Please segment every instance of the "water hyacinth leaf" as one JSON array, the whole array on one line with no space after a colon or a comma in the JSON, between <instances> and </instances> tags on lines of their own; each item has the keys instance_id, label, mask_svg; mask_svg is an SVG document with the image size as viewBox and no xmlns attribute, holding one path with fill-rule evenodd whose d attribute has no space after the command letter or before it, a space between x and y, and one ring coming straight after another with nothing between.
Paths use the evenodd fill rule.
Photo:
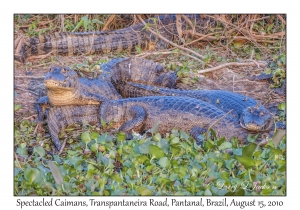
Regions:
<instances>
[{"instance_id":1,"label":"water hyacinth leaf","mask_svg":"<svg viewBox=\"0 0 300 210\"><path fill-rule=\"evenodd\" d=\"M32 183L36 183L38 182L42 179L41 174L39 170L35 168L26 168L24 171L24 177L28 183L29 181L30 185Z\"/></svg>"},{"instance_id":2,"label":"water hyacinth leaf","mask_svg":"<svg viewBox=\"0 0 300 210\"><path fill-rule=\"evenodd\" d=\"M59 167L55 165L51 160L50 162L49 160L48 165L51 171L55 181L58 185L60 185L64 183L63 178L63 176L61 171Z\"/></svg>"},{"instance_id":3,"label":"water hyacinth leaf","mask_svg":"<svg viewBox=\"0 0 300 210\"><path fill-rule=\"evenodd\" d=\"M232 143L228 142L224 142L219 146L219 150L223 150L227 149L232 148Z\"/></svg>"},{"instance_id":4,"label":"water hyacinth leaf","mask_svg":"<svg viewBox=\"0 0 300 210\"><path fill-rule=\"evenodd\" d=\"M170 161L167 157L163 157L158 161L160 162L158 162L160 166L164 168L168 168L170 165Z\"/></svg>"},{"instance_id":5,"label":"water hyacinth leaf","mask_svg":"<svg viewBox=\"0 0 300 210\"><path fill-rule=\"evenodd\" d=\"M181 149L180 148L175 146L171 146L171 151L173 156L174 156L179 153Z\"/></svg>"},{"instance_id":6,"label":"water hyacinth leaf","mask_svg":"<svg viewBox=\"0 0 300 210\"><path fill-rule=\"evenodd\" d=\"M111 177L113 180L119 183L121 183L123 181L121 177L118 175L120 174L114 173Z\"/></svg>"},{"instance_id":7,"label":"water hyacinth leaf","mask_svg":"<svg viewBox=\"0 0 300 210\"><path fill-rule=\"evenodd\" d=\"M39 146L38 147L34 147L34 152L38 153L42 158L45 154L45 149L44 151L43 147Z\"/></svg>"},{"instance_id":8,"label":"water hyacinth leaf","mask_svg":"<svg viewBox=\"0 0 300 210\"><path fill-rule=\"evenodd\" d=\"M279 143L283 138L286 134L286 130L277 130L272 139L274 145L276 148Z\"/></svg>"},{"instance_id":9,"label":"water hyacinth leaf","mask_svg":"<svg viewBox=\"0 0 300 210\"><path fill-rule=\"evenodd\" d=\"M212 192L207 188L204 193L204 195L208 196L212 196Z\"/></svg>"},{"instance_id":10,"label":"water hyacinth leaf","mask_svg":"<svg viewBox=\"0 0 300 210\"><path fill-rule=\"evenodd\" d=\"M186 140L189 138L189 135L185 132L182 130L180 130L180 138Z\"/></svg>"},{"instance_id":11,"label":"water hyacinth leaf","mask_svg":"<svg viewBox=\"0 0 300 210\"><path fill-rule=\"evenodd\" d=\"M89 132L85 131L87 132L83 132L81 135L81 140L87 145L91 140Z\"/></svg>"},{"instance_id":12,"label":"water hyacinth leaf","mask_svg":"<svg viewBox=\"0 0 300 210\"><path fill-rule=\"evenodd\" d=\"M93 152L97 152L98 151L98 147L99 147L98 143L95 143L91 145L90 150Z\"/></svg>"},{"instance_id":13,"label":"water hyacinth leaf","mask_svg":"<svg viewBox=\"0 0 300 210\"><path fill-rule=\"evenodd\" d=\"M93 132L90 134L90 138L96 140L98 139L99 135L99 133L97 132Z\"/></svg>"},{"instance_id":14,"label":"water hyacinth leaf","mask_svg":"<svg viewBox=\"0 0 300 210\"><path fill-rule=\"evenodd\" d=\"M255 165L255 161L251 158L246 156L240 156L234 155L234 158L237 160L243 165L247 168L249 168Z\"/></svg>"},{"instance_id":15,"label":"water hyacinth leaf","mask_svg":"<svg viewBox=\"0 0 300 210\"><path fill-rule=\"evenodd\" d=\"M159 147L154 145L150 145L150 151L149 151L151 155L155 158L159 159L165 156L164 152Z\"/></svg>"},{"instance_id":16,"label":"water hyacinth leaf","mask_svg":"<svg viewBox=\"0 0 300 210\"><path fill-rule=\"evenodd\" d=\"M122 149L124 150L122 151L128 154L131 153L131 152L133 148L131 146L125 145L124 145Z\"/></svg>"},{"instance_id":17,"label":"water hyacinth leaf","mask_svg":"<svg viewBox=\"0 0 300 210\"><path fill-rule=\"evenodd\" d=\"M139 194L139 195L146 196L152 196L153 195L152 191L150 191L147 187L143 186L142 186L137 189L137 190Z\"/></svg>"},{"instance_id":18,"label":"water hyacinth leaf","mask_svg":"<svg viewBox=\"0 0 300 210\"><path fill-rule=\"evenodd\" d=\"M126 140L126 134L123 132L118 132L116 138L117 136L118 141L122 142Z\"/></svg>"},{"instance_id":19,"label":"water hyacinth leaf","mask_svg":"<svg viewBox=\"0 0 300 210\"><path fill-rule=\"evenodd\" d=\"M244 189L240 189L242 188L238 189L237 191L231 191L225 194L225 196L241 196L245 195L245 193Z\"/></svg>"},{"instance_id":20,"label":"water hyacinth leaf","mask_svg":"<svg viewBox=\"0 0 300 210\"><path fill-rule=\"evenodd\" d=\"M171 144L178 144L180 142L179 137L175 137L171 139Z\"/></svg>"},{"instance_id":21,"label":"water hyacinth leaf","mask_svg":"<svg viewBox=\"0 0 300 210\"><path fill-rule=\"evenodd\" d=\"M271 194L273 190L271 188L269 189L263 189L261 193L263 195L270 195Z\"/></svg>"},{"instance_id":22,"label":"water hyacinth leaf","mask_svg":"<svg viewBox=\"0 0 300 210\"><path fill-rule=\"evenodd\" d=\"M220 178L224 180L228 180L229 179L229 175L228 172L224 171L221 171L220 174Z\"/></svg>"},{"instance_id":23,"label":"water hyacinth leaf","mask_svg":"<svg viewBox=\"0 0 300 210\"><path fill-rule=\"evenodd\" d=\"M243 148L242 152L242 156L248 157L252 157L252 156L254 152L257 147L257 144L253 143L250 144Z\"/></svg>"},{"instance_id":24,"label":"water hyacinth leaf","mask_svg":"<svg viewBox=\"0 0 300 210\"><path fill-rule=\"evenodd\" d=\"M150 160L149 159L147 156L143 155L144 156L139 156L137 157L135 162L137 163L135 164L143 164L146 160Z\"/></svg>"},{"instance_id":25,"label":"water hyacinth leaf","mask_svg":"<svg viewBox=\"0 0 300 210\"><path fill-rule=\"evenodd\" d=\"M152 138L153 140L157 142L161 140L161 134L160 133L156 133Z\"/></svg>"}]
</instances>

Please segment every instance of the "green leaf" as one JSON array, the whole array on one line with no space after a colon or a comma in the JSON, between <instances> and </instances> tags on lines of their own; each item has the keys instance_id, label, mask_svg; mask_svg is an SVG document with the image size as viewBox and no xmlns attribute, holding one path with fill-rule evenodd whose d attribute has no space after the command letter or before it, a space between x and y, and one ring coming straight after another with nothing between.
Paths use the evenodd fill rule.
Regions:
<instances>
[{"instance_id":1,"label":"green leaf","mask_svg":"<svg viewBox=\"0 0 300 210\"><path fill-rule=\"evenodd\" d=\"M136 159L135 163L138 165L145 163L143 162L150 159L146 156L144 155L142 156L138 156Z\"/></svg>"},{"instance_id":2,"label":"green leaf","mask_svg":"<svg viewBox=\"0 0 300 210\"><path fill-rule=\"evenodd\" d=\"M270 32L273 27L274 27L274 23L270 24L267 28L267 32Z\"/></svg>"},{"instance_id":3,"label":"green leaf","mask_svg":"<svg viewBox=\"0 0 300 210\"><path fill-rule=\"evenodd\" d=\"M229 174L225 171L221 171L220 174L220 178L222 178L224 180L228 180L229 178Z\"/></svg>"},{"instance_id":4,"label":"green leaf","mask_svg":"<svg viewBox=\"0 0 300 210\"><path fill-rule=\"evenodd\" d=\"M223 142L218 148L220 149L218 150L223 150L227 149L232 148L232 143L228 142Z\"/></svg>"},{"instance_id":5,"label":"green leaf","mask_svg":"<svg viewBox=\"0 0 300 210\"><path fill-rule=\"evenodd\" d=\"M150 145L150 154L155 158L159 159L165 156L164 152L159 147L154 145Z\"/></svg>"},{"instance_id":6,"label":"green leaf","mask_svg":"<svg viewBox=\"0 0 300 210\"><path fill-rule=\"evenodd\" d=\"M137 189L137 190L139 194L139 195L146 196L152 196L153 195L152 191L150 191L147 187L143 186L142 186Z\"/></svg>"},{"instance_id":7,"label":"green leaf","mask_svg":"<svg viewBox=\"0 0 300 210\"><path fill-rule=\"evenodd\" d=\"M38 146L39 147L34 147L34 152L38 153L42 158L45 154L45 151L42 147Z\"/></svg>"},{"instance_id":8,"label":"green leaf","mask_svg":"<svg viewBox=\"0 0 300 210\"><path fill-rule=\"evenodd\" d=\"M172 138L170 143L173 144L178 144L180 142L179 137L175 137L173 138Z\"/></svg>"},{"instance_id":9,"label":"green leaf","mask_svg":"<svg viewBox=\"0 0 300 210\"><path fill-rule=\"evenodd\" d=\"M116 136L118 140L118 141L122 142L126 140L126 134L123 132L118 132Z\"/></svg>"},{"instance_id":10,"label":"green leaf","mask_svg":"<svg viewBox=\"0 0 300 210\"><path fill-rule=\"evenodd\" d=\"M230 191L224 195L227 196L241 196L245 195L245 191L244 190L240 188L241 189L236 190L238 191L234 191L232 192Z\"/></svg>"},{"instance_id":11,"label":"green leaf","mask_svg":"<svg viewBox=\"0 0 300 210\"><path fill-rule=\"evenodd\" d=\"M24 176L27 182L31 183L30 184L38 182L42 179L41 174L39 170L35 168L26 168L24 171Z\"/></svg>"},{"instance_id":12,"label":"green leaf","mask_svg":"<svg viewBox=\"0 0 300 210\"><path fill-rule=\"evenodd\" d=\"M170 161L167 157L163 157L158 161L160 162L158 162L160 166L164 168L168 168L170 165Z\"/></svg>"},{"instance_id":13,"label":"green leaf","mask_svg":"<svg viewBox=\"0 0 300 210\"><path fill-rule=\"evenodd\" d=\"M253 143L250 144L243 148L242 152L242 156L247 157L252 157L253 153L255 150L257 146L257 144Z\"/></svg>"},{"instance_id":14,"label":"green leaf","mask_svg":"<svg viewBox=\"0 0 300 210\"><path fill-rule=\"evenodd\" d=\"M49 160L48 165L51 171L56 183L59 185L60 185L64 183L63 178L62 172L61 171L59 167L55 165L51 160L50 162Z\"/></svg>"},{"instance_id":15,"label":"green leaf","mask_svg":"<svg viewBox=\"0 0 300 210\"><path fill-rule=\"evenodd\" d=\"M180 148L175 146L171 146L171 151L173 156L174 156L179 153L181 149Z\"/></svg>"},{"instance_id":16,"label":"green leaf","mask_svg":"<svg viewBox=\"0 0 300 210\"><path fill-rule=\"evenodd\" d=\"M150 145L152 145L152 142L148 141L144 143L139 146L139 149L142 154L148 154L150 150Z\"/></svg>"},{"instance_id":17,"label":"green leaf","mask_svg":"<svg viewBox=\"0 0 300 210\"><path fill-rule=\"evenodd\" d=\"M93 132L90 134L90 138L96 140L98 139L99 135L99 133L97 132Z\"/></svg>"},{"instance_id":18,"label":"green leaf","mask_svg":"<svg viewBox=\"0 0 300 210\"><path fill-rule=\"evenodd\" d=\"M263 189L261 193L263 195L270 195L271 194L273 190L271 189Z\"/></svg>"},{"instance_id":19,"label":"green leaf","mask_svg":"<svg viewBox=\"0 0 300 210\"><path fill-rule=\"evenodd\" d=\"M182 130L180 130L180 138L184 140L188 140L189 136L187 133Z\"/></svg>"},{"instance_id":20,"label":"green leaf","mask_svg":"<svg viewBox=\"0 0 300 210\"><path fill-rule=\"evenodd\" d=\"M87 145L91 140L89 132L85 131L87 132L82 133L81 136L81 140Z\"/></svg>"},{"instance_id":21,"label":"green leaf","mask_svg":"<svg viewBox=\"0 0 300 210\"><path fill-rule=\"evenodd\" d=\"M84 30L87 31L89 22L88 17L88 15L85 16L80 19L83 20Z\"/></svg>"},{"instance_id":22,"label":"green leaf","mask_svg":"<svg viewBox=\"0 0 300 210\"><path fill-rule=\"evenodd\" d=\"M74 27L73 31L77 31L83 24L84 21L82 20L80 20L77 24L75 28Z\"/></svg>"},{"instance_id":23,"label":"green leaf","mask_svg":"<svg viewBox=\"0 0 300 210\"><path fill-rule=\"evenodd\" d=\"M105 24L103 22L97 19L92 19L92 23Z\"/></svg>"},{"instance_id":24,"label":"green leaf","mask_svg":"<svg viewBox=\"0 0 300 210\"><path fill-rule=\"evenodd\" d=\"M98 147L99 147L98 143L95 143L91 145L90 150L93 152L98 152Z\"/></svg>"},{"instance_id":25,"label":"green leaf","mask_svg":"<svg viewBox=\"0 0 300 210\"><path fill-rule=\"evenodd\" d=\"M22 106L18 104L14 106L14 111L19 111L17 110L21 109Z\"/></svg>"},{"instance_id":26,"label":"green leaf","mask_svg":"<svg viewBox=\"0 0 300 210\"><path fill-rule=\"evenodd\" d=\"M286 134L286 130L277 130L272 139L274 146L277 147L277 146L282 139Z\"/></svg>"},{"instance_id":27,"label":"green leaf","mask_svg":"<svg viewBox=\"0 0 300 210\"><path fill-rule=\"evenodd\" d=\"M207 188L204 193L204 195L208 196L212 196L212 192Z\"/></svg>"},{"instance_id":28,"label":"green leaf","mask_svg":"<svg viewBox=\"0 0 300 210\"><path fill-rule=\"evenodd\" d=\"M234 158L237 160L243 165L247 168L249 168L255 165L255 161L251 158L246 156L240 156L234 155Z\"/></svg>"},{"instance_id":29,"label":"green leaf","mask_svg":"<svg viewBox=\"0 0 300 210\"><path fill-rule=\"evenodd\" d=\"M161 134L160 133L156 133L152 138L153 140L157 142L161 140Z\"/></svg>"},{"instance_id":30,"label":"green leaf","mask_svg":"<svg viewBox=\"0 0 300 210\"><path fill-rule=\"evenodd\" d=\"M114 173L111 177L113 180L119 183L121 183L123 181L121 177L118 175L120 174Z\"/></svg>"},{"instance_id":31,"label":"green leaf","mask_svg":"<svg viewBox=\"0 0 300 210\"><path fill-rule=\"evenodd\" d=\"M285 111L286 107L286 103L284 101L282 104L281 102L278 106L278 109L284 111Z\"/></svg>"}]
</instances>

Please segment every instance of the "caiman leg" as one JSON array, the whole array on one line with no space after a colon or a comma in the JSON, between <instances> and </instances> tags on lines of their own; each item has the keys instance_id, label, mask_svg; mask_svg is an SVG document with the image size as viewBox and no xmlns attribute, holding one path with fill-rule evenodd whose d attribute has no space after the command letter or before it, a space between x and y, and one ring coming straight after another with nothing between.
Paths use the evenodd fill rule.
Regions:
<instances>
[{"instance_id":1,"label":"caiman leg","mask_svg":"<svg viewBox=\"0 0 300 210\"><path fill-rule=\"evenodd\" d=\"M190 134L196 141L197 145L202 146L203 142L203 138L200 138L199 135L203 134L208 130L200 127L194 127L190 130Z\"/></svg>"},{"instance_id":2,"label":"caiman leg","mask_svg":"<svg viewBox=\"0 0 300 210\"><path fill-rule=\"evenodd\" d=\"M43 120L45 109L45 107L49 106L50 104L49 100L47 96L44 96L40 98L37 102L38 119L38 122L41 122Z\"/></svg>"},{"instance_id":3,"label":"caiman leg","mask_svg":"<svg viewBox=\"0 0 300 210\"><path fill-rule=\"evenodd\" d=\"M49 100L47 96L44 96L42 97L38 100L36 104L37 104L36 110L37 108L38 116L37 125L34 131L34 135L37 131L37 129L42 130L42 121L44 117L45 111L48 107L49 109L50 104Z\"/></svg>"},{"instance_id":4,"label":"caiman leg","mask_svg":"<svg viewBox=\"0 0 300 210\"><path fill-rule=\"evenodd\" d=\"M140 106L133 106L126 110L126 118L129 119L133 119L124 123L119 129L119 131L122 131L126 133L126 139L132 139L132 136L130 132L135 128L137 128L142 125L146 116L146 113L144 109Z\"/></svg>"}]
</instances>

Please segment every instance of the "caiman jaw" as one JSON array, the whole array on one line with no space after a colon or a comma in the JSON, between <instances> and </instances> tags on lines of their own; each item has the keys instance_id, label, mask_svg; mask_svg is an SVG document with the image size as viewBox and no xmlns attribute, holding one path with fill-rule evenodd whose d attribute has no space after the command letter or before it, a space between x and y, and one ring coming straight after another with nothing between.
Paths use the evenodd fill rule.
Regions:
<instances>
[{"instance_id":1,"label":"caiman jaw","mask_svg":"<svg viewBox=\"0 0 300 210\"><path fill-rule=\"evenodd\" d=\"M270 129L272 125L272 120L270 120L266 121L263 125L259 125L250 123L246 124L245 123L243 120L243 118L240 122L241 127L242 127L248 130L253 131L259 132L262 131L266 131Z\"/></svg>"},{"instance_id":2,"label":"caiman jaw","mask_svg":"<svg viewBox=\"0 0 300 210\"><path fill-rule=\"evenodd\" d=\"M61 84L55 81L51 80L46 80L48 81L44 81L45 87L48 89L54 90L57 89L72 90L74 88L66 87L62 86Z\"/></svg>"}]
</instances>

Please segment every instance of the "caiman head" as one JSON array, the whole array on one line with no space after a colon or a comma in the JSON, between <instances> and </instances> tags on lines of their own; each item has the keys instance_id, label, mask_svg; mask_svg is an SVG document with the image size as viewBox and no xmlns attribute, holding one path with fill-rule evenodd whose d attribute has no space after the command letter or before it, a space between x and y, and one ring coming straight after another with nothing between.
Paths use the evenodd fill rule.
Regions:
<instances>
[{"instance_id":1,"label":"caiman head","mask_svg":"<svg viewBox=\"0 0 300 210\"><path fill-rule=\"evenodd\" d=\"M77 88L79 82L77 73L73 70L70 69L66 67L51 67L49 72L46 75L44 79L44 84L47 89L51 91L62 91L66 90L67 91L71 91Z\"/></svg>"},{"instance_id":2,"label":"caiman head","mask_svg":"<svg viewBox=\"0 0 300 210\"><path fill-rule=\"evenodd\" d=\"M272 127L273 123L273 118L268 110L263 106L259 103L255 106L249 107L243 110L243 111L240 118L240 125L244 128L251 131L257 131L255 132L266 131L268 130Z\"/></svg>"}]
</instances>

